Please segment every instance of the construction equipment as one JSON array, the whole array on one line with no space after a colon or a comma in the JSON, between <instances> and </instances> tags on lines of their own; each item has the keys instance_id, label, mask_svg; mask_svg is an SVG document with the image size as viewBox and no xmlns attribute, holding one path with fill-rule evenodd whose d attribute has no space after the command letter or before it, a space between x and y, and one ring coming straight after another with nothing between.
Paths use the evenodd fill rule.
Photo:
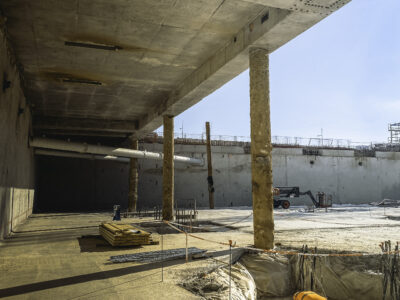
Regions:
<instances>
[{"instance_id":1,"label":"construction equipment","mask_svg":"<svg viewBox=\"0 0 400 300\"><path fill-rule=\"evenodd\" d=\"M379 202L374 202L370 203L370 205L384 207L400 207L400 200L386 199L386 198Z\"/></svg>"},{"instance_id":2,"label":"construction equipment","mask_svg":"<svg viewBox=\"0 0 400 300\"><path fill-rule=\"evenodd\" d=\"M305 192L300 192L300 187L276 187L273 192L274 196L274 208L283 207L281 208L288 209L291 204L288 198L297 198L301 196L305 195L309 196L313 203L316 208L323 208L332 207L332 197L322 192L317 192L317 196L318 202L315 198L311 191L309 190Z\"/></svg>"}]
</instances>

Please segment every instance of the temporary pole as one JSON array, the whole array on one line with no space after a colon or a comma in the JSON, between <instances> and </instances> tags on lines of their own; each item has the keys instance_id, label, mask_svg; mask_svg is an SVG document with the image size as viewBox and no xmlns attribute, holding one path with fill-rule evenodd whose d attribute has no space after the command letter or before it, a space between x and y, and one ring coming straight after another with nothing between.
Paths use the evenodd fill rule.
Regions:
<instances>
[{"instance_id":1,"label":"temporary pole","mask_svg":"<svg viewBox=\"0 0 400 300\"><path fill-rule=\"evenodd\" d=\"M232 257L232 240L229 240L229 300L233 299L232 298L231 289L231 279Z\"/></svg>"},{"instance_id":2,"label":"temporary pole","mask_svg":"<svg viewBox=\"0 0 400 300\"><path fill-rule=\"evenodd\" d=\"M174 149L174 120L173 116L169 116L165 115L163 121L163 131L164 129L163 138L163 151L164 151L162 175L163 175L162 190L162 207L163 205L162 213L163 219L168 221L173 220L174 214L173 210L174 208Z\"/></svg>"},{"instance_id":3,"label":"temporary pole","mask_svg":"<svg viewBox=\"0 0 400 300\"><path fill-rule=\"evenodd\" d=\"M215 190L213 185L212 166L211 148L210 127L210 123L206 121L206 139L207 153L208 173L207 182L208 180L209 200L209 205L210 209L214 209L214 192Z\"/></svg>"},{"instance_id":4,"label":"temporary pole","mask_svg":"<svg viewBox=\"0 0 400 300\"><path fill-rule=\"evenodd\" d=\"M189 233L185 232L186 238L186 250L185 254L186 258L186 262L188 262L188 234Z\"/></svg>"},{"instance_id":5,"label":"temporary pole","mask_svg":"<svg viewBox=\"0 0 400 300\"><path fill-rule=\"evenodd\" d=\"M163 274L164 265L163 250L163 234L161 234L161 269L162 267L161 274L161 281L163 282L164 277Z\"/></svg>"},{"instance_id":6,"label":"temporary pole","mask_svg":"<svg viewBox=\"0 0 400 300\"><path fill-rule=\"evenodd\" d=\"M131 212L136 211L138 196L138 162L137 158L131 158L130 160L129 173L129 182L128 203L128 211ZM133 150L138 150L138 140L133 140L132 142L132 146L131 146Z\"/></svg>"}]
</instances>

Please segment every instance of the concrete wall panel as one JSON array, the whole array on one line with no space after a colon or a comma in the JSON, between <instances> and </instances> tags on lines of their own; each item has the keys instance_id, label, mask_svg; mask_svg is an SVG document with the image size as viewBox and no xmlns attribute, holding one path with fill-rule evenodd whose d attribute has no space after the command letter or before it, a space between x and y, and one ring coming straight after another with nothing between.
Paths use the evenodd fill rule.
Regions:
<instances>
[{"instance_id":1,"label":"concrete wall panel","mask_svg":"<svg viewBox=\"0 0 400 300\"><path fill-rule=\"evenodd\" d=\"M31 214L33 205L34 171L34 166L33 153L28 147L28 137L31 124L31 114L26 102L21 85L19 73L16 67L4 33L3 28L0 28L0 80L1 84L0 93L0 240L10 234L13 229L27 218ZM9 81L9 87L3 90L3 80Z\"/></svg>"}]
</instances>

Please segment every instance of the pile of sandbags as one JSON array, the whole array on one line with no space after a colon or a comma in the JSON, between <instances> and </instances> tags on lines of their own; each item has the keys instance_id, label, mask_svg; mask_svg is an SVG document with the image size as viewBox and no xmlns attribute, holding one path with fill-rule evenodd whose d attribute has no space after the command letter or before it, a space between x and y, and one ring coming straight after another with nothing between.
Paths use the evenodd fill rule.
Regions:
<instances>
[{"instance_id":1,"label":"pile of sandbags","mask_svg":"<svg viewBox=\"0 0 400 300\"><path fill-rule=\"evenodd\" d=\"M113 246L126 246L145 245L154 244L154 243L151 237L151 233L147 232L143 230L128 224L124 224L110 223L105 222L105 223L100 224L99 229L100 235L106 240Z\"/></svg>"}]
</instances>

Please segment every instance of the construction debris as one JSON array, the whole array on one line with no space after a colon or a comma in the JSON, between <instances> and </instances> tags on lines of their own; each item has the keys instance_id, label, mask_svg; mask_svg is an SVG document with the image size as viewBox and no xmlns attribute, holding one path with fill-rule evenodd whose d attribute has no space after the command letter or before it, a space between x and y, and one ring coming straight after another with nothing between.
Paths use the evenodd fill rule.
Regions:
<instances>
[{"instance_id":1,"label":"construction debris","mask_svg":"<svg viewBox=\"0 0 400 300\"><path fill-rule=\"evenodd\" d=\"M187 278L180 283L181 286L192 293L201 297L201 299L228 299L237 300L246 299L253 300L257 299L257 290L256 285L252 276L242 264L238 263L232 265L231 276L228 266L221 266L208 272L200 272L191 278ZM230 285L232 289L228 289Z\"/></svg>"},{"instance_id":2,"label":"construction debris","mask_svg":"<svg viewBox=\"0 0 400 300\"><path fill-rule=\"evenodd\" d=\"M151 233L148 232L128 224L124 224L108 223L104 222L99 227L99 231L103 238L109 242L113 246L125 246L148 245L156 243L151 239Z\"/></svg>"},{"instance_id":3,"label":"construction debris","mask_svg":"<svg viewBox=\"0 0 400 300\"><path fill-rule=\"evenodd\" d=\"M370 203L370 205L384 207L399 207L400 205L400 200L386 199L381 200L383 201L378 202L374 202Z\"/></svg>"},{"instance_id":4,"label":"construction debris","mask_svg":"<svg viewBox=\"0 0 400 300\"><path fill-rule=\"evenodd\" d=\"M110 261L114 263L133 262L157 262L173 260L178 259L185 258L186 254L186 248L178 248L176 249L172 249L160 251L156 251L144 252L132 254L113 256L110 257ZM196 254L204 253L208 250L199 249L195 247L188 248L188 253L190 256Z\"/></svg>"}]
</instances>

